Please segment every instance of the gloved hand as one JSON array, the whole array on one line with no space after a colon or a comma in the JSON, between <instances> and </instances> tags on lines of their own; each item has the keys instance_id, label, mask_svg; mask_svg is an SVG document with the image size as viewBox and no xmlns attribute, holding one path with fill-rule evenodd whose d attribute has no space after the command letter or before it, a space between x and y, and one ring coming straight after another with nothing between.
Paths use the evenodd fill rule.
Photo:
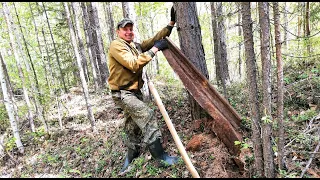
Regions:
<instances>
[{"instance_id":1,"label":"gloved hand","mask_svg":"<svg viewBox=\"0 0 320 180\"><path fill-rule=\"evenodd\" d=\"M160 50L163 50L168 48L168 42L164 39L159 40L155 41L154 46Z\"/></svg>"},{"instance_id":2,"label":"gloved hand","mask_svg":"<svg viewBox=\"0 0 320 180\"><path fill-rule=\"evenodd\" d=\"M172 5L171 11L171 15L170 13L171 17L171 21L177 22L176 21L176 12L173 6Z\"/></svg>"}]
</instances>

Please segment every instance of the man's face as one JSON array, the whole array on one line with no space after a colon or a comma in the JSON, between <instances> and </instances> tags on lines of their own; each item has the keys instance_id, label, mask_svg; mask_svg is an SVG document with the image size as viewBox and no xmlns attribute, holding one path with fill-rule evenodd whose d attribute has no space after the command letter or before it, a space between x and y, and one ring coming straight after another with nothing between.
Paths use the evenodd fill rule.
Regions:
<instances>
[{"instance_id":1,"label":"man's face","mask_svg":"<svg viewBox=\"0 0 320 180\"><path fill-rule=\"evenodd\" d=\"M130 43L131 42L132 42L134 38L133 25L129 23L125 25L126 26L122 28L121 26L117 31L118 37L119 37L124 40Z\"/></svg>"}]
</instances>

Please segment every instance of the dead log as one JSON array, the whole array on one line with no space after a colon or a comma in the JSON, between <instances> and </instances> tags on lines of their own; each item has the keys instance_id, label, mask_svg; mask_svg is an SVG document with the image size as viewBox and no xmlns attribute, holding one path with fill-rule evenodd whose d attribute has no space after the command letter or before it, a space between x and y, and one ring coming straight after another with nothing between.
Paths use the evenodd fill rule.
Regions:
<instances>
[{"instance_id":1,"label":"dead log","mask_svg":"<svg viewBox=\"0 0 320 180\"><path fill-rule=\"evenodd\" d=\"M237 158L240 153L240 149L239 145L234 144L235 141L242 141L242 133L240 132L240 128L241 118L227 100L222 97L209 82L205 76L201 74L197 68L191 63L178 47L174 45L172 41L167 37L166 38L169 48L162 51L168 62L180 79L186 88L203 109L205 109L213 119L212 128L213 132L219 137L229 150L230 154ZM237 165L242 169L243 167L243 163L236 160Z\"/></svg>"}]
</instances>

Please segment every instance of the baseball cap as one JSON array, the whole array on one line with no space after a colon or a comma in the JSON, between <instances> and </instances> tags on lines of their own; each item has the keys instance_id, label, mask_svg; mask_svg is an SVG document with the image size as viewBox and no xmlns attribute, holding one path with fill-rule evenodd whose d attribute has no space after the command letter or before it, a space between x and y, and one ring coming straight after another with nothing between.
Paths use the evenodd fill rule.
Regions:
<instances>
[{"instance_id":1,"label":"baseball cap","mask_svg":"<svg viewBox=\"0 0 320 180\"><path fill-rule=\"evenodd\" d=\"M129 23L133 25L134 24L132 20L128 18L124 18L124 19L120 21L117 25L117 29L119 29L121 26L123 28L124 27Z\"/></svg>"}]
</instances>

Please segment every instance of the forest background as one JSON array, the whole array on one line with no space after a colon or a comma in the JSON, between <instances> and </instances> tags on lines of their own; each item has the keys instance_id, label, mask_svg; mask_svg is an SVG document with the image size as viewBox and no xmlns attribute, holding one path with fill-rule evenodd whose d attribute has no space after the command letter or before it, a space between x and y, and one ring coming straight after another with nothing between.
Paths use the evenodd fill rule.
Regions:
<instances>
[{"instance_id":1,"label":"forest background","mask_svg":"<svg viewBox=\"0 0 320 180\"><path fill-rule=\"evenodd\" d=\"M170 38L187 56L194 65L207 77L210 82L228 101L242 117L243 142L238 142L246 153L242 160L246 163L244 171L237 169L226 149L223 153L216 152L202 144L199 151L188 151L201 177L319 177L319 144L320 65L319 60L320 4L316 2L245 3L233 2L192 2L186 3L166 2L2 2L0 20L1 75L0 134L1 176L6 177L37 177L43 175L61 177L120 177L117 173L124 155L125 149L119 140L121 133L118 129L123 119L113 108L106 79L108 76L107 61L108 48L111 41L116 38L115 25L124 17L129 17L136 22L136 41L148 39L170 21L170 8L175 5L177 13L177 21ZM179 134L185 145L196 136L218 139L211 130L204 127L203 114L170 66L161 52L145 68L150 78L155 84L170 114ZM135 162L133 167L126 177L190 177L183 162L168 170L150 166L150 156L146 155ZM167 138L167 148L176 148L163 122L162 130ZM149 102L155 111L159 110L144 86L145 100ZM164 121L158 111L159 123ZM222 143L217 149L225 149ZM193 48L198 49L195 53L191 52Z\"/></svg>"}]
</instances>

